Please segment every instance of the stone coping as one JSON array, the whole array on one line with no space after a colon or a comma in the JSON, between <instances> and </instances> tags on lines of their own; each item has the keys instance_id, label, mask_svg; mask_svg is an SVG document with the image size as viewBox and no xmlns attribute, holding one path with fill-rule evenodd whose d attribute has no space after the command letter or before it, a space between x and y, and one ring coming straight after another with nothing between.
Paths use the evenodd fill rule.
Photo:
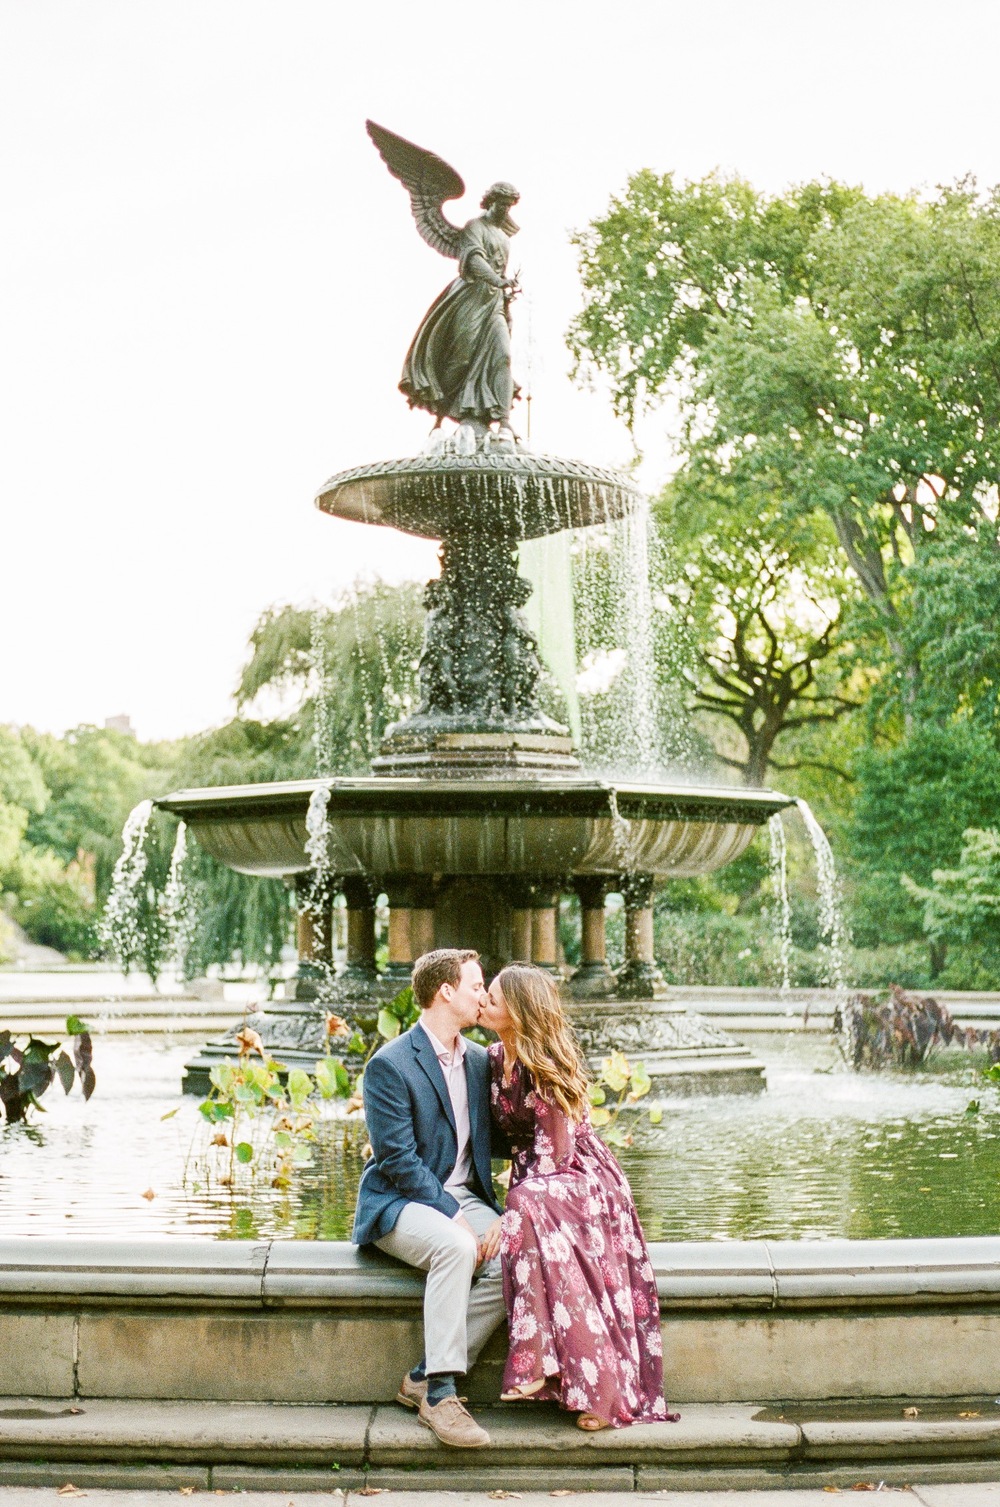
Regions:
<instances>
[{"instance_id":1,"label":"stone coping","mask_svg":"<svg viewBox=\"0 0 1000 1507\"><path fill-rule=\"evenodd\" d=\"M218 1304L261 1310L281 1308L370 1308L414 1311L420 1307L424 1279L416 1272L376 1252L359 1251L345 1242L49 1239L28 1237L0 1240L0 1304L200 1306ZM651 1253L663 1309L786 1309L997 1304L1000 1297L1000 1236L957 1239L703 1242L653 1243Z\"/></svg>"}]
</instances>

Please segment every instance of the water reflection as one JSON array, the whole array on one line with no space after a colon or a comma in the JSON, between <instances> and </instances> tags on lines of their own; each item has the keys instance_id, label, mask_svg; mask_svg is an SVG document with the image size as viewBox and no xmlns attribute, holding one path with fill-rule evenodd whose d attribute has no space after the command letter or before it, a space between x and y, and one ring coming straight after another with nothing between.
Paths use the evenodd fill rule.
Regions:
<instances>
[{"instance_id":1,"label":"water reflection","mask_svg":"<svg viewBox=\"0 0 1000 1507\"><path fill-rule=\"evenodd\" d=\"M832 1044L818 1037L746 1037L768 1068L769 1093L760 1097L679 1100L667 1106L662 1125L643 1128L634 1146L621 1155L651 1239L810 1238L995 1234L1000 1224L1000 1189L997 1177L1000 1100L965 1061L911 1077L854 1075L844 1069ZM177 1088L191 1041L114 1038L97 1041L98 1092L86 1106L76 1092L66 1100L52 1092L35 1124L0 1130L0 1227L6 1235L161 1237L347 1239L361 1165L362 1129L324 1121L313 1160L289 1189L221 1187L205 1170L209 1128ZM973 1096L983 1104L978 1116L964 1112Z\"/></svg>"}]
</instances>

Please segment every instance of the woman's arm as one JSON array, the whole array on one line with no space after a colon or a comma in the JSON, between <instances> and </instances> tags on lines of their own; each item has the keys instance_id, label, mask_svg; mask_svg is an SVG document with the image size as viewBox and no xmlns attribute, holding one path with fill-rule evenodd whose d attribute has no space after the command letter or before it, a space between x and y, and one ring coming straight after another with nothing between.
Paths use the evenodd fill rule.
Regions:
<instances>
[{"instance_id":1,"label":"woman's arm","mask_svg":"<svg viewBox=\"0 0 1000 1507\"><path fill-rule=\"evenodd\" d=\"M550 1175L566 1170L575 1149L575 1124L558 1106L543 1098L536 1091L535 1098L534 1164L531 1171L531 1176Z\"/></svg>"}]
</instances>

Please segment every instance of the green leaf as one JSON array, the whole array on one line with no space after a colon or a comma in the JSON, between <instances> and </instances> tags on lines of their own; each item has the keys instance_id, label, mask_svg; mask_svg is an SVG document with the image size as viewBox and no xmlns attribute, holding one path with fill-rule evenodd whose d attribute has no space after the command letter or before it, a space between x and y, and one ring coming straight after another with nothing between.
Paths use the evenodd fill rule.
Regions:
<instances>
[{"instance_id":1,"label":"green leaf","mask_svg":"<svg viewBox=\"0 0 1000 1507\"><path fill-rule=\"evenodd\" d=\"M91 1029L78 1015L72 1014L66 1019L66 1029L68 1034L72 1036L87 1034Z\"/></svg>"},{"instance_id":2,"label":"green leaf","mask_svg":"<svg viewBox=\"0 0 1000 1507\"><path fill-rule=\"evenodd\" d=\"M614 1050L609 1057L603 1060L601 1068L601 1079L614 1093L620 1093L628 1084L631 1073L628 1060L622 1052Z\"/></svg>"},{"instance_id":3,"label":"green leaf","mask_svg":"<svg viewBox=\"0 0 1000 1507\"><path fill-rule=\"evenodd\" d=\"M162 1115L160 1117L161 1122L171 1119L178 1113L179 1106L176 1107Z\"/></svg>"},{"instance_id":4,"label":"green leaf","mask_svg":"<svg viewBox=\"0 0 1000 1507\"><path fill-rule=\"evenodd\" d=\"M377 1020L377 1030L384 1039L391 1040L400 1034L401 1026L398 1018L390 1009L383 1007L379 1012Z\"/></svg>"},{"instance_id":5,"label":"green leaf","mask_svg":"<svg viewBox=\"0 0 1000 1507\"><path fill-rule=\"evenodd\" d=\"M980 1101L977 1099L970 1100L965 1109L966 1116L976 1116L980 1111Z\"/></svg>"},{"instance_id":6,"label":"green leaf","mask_svg":"<svg viewBox=\"0 0 1000 1507\"><path fill-rule=\"evenodd\" d=\"M610 1145L621 1148L627 1146L628 1142L626 1135L620 1126L614 1125L608 1131L605 1137L606 1142Z\"/></svg>"},{"instance_id":7,"label":"green leaf","mask_svg":"<svg viewBox=\"0 0 1000 1507\"><path fill-rule=\"evenodd\" d=\"M597 1083L589 1085L588 1092L589 1101L592 1106L599 1106L604 1104L606 1100L606 1095L603 1089Z\"/></svg>"},{"instance_id":8,"label":"green leaf","mask_svg":"<svg viewBox=\"0 0 1000 1507\"><path fill-rule=\"evenodd\" d=\"M54 1067L66 1094L70 1092L74 1081L75 1071L72 1061L65 1052L60 1052L54 1063Z\"/></svg>"},{"instance_id":9,"label":"green leaf","mask_svg":"<svg viewBox=\"0 0 1000 1507\"><path fill-rule=\"evenodd\" d=\"M284 1151L290 1148L293 1144L293 1137L291 1133L285 1130L275 1131L274 1138L275 1146L279 1151Z\"/></svg>"},{"instance_id":10,"label":"green leaf","mask_svg":"<svg viewBox=\"0 0 1000 1507\"><path fill-rule=\"evenodd\" d=\"M612 1117L609 1110L597 1107L591 1110L591 1124L596 1127L600 1127L609 1124Z\"/></svg>"},{"instance_id":11,"label":"green leaf","mask_svg":"<svg viewBox=\"0 0 1000 1507\"><path fill-rule=\"evenodd\" d=\"M652 1087L651 1080L643 1063L638 1063L633 1066L631 1074L631 1088L628 1096L630 1101L636 1101L648 1093Z\"/></svg>"},{"instance_id":12,"label":"green leaf","mask_svg":"<svg viewBox=\"0 0 1000 1507\"><path fill-rule=\"evenodd\" d=\"M659 1125L663 1119L663 1110L659 1107L654 1107L648 1111L649 1122L654 1125Z\"/></svg>"},{"instance_id":13,"label":"green leaf","mask_svg":"<svg viewBox=\"0 0 1000 1507\"><path fill-rule=\"evenodd\" d=\"M242 1141L235 1146L235 1155L238 1161L243 1164L247 1164L251 1162L254 1154L252 1145L248 1142Z\"/></svg>"},{"instance_id":14,"label":"green leaf","mask_svg":"<svg viewBox=\"0 0 1000 1507\"><path fill-rule=\"evenodd\" d=\"M287 1083L287 1092L292 1103L296 1108L300 1107L313 1090L313 1082L309 1074L300 1068L294 1068L289 1073Z\"/></svg>"}]
</instances>

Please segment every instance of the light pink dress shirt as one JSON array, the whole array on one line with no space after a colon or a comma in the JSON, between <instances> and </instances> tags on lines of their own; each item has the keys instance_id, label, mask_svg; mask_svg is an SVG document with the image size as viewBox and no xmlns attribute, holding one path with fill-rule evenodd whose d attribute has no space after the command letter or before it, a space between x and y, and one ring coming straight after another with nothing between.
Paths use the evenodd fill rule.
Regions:
<instances>
[{"instance_id":1,"label":"light pink dress shirt","mask_svg":"<svg viewBox=\"0 0 1000 1507\"><path fill-rule=\"evenodd\" d=\"M459 1035L458 1044L454 1051L445 1048L421 1018L419 1023L431 1042L442 1070L453 1110L457 1140L457 1154L455 1166L443 1186L455 1195L468 1185L472 1171L471 1138L467 1082L464 1062L467 1044L465 1038Z\"/></svg>"}]
</instances>

